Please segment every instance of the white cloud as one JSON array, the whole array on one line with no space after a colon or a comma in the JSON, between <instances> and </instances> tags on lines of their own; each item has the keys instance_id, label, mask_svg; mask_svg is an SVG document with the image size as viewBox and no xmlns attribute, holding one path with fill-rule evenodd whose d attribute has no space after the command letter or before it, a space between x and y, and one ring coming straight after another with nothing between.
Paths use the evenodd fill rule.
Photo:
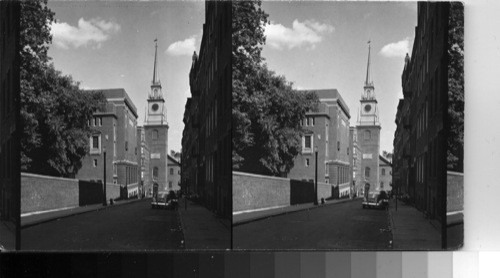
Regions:
<instances>
[{"instance_id":1,"label":"white cloud","mask_svg":"<svg viewBox=\"0 0 500 278\"><path fill-rule=\"evenodd\" d=\"M100 48L102 43L110 38L111 35L120 32L121 26L115 22L94 18L87 21L83 17L78 20L78 26L72 26L65 22L57 23L52 23L51 28L51 33L53 37L53 44L64 49L71 47L77 48L83 46L91 46L96 48Z\"/></svg>"},{"instance_id":2,"label":"white cloud","mask_svg":"<svg viewBox=\"0 0 500 278\"><path fill-rule=\"evenodd\" d=\"M165 52L173 56L190 55L188 56L192 55L196 48L195 49L196 36L194 35L182 41L178 41L171 44L169 46Z\"/></svg>"},{"instance_id":3,"label":"white cloud","mask_svg":"<svg viewBox=\"0 0 500 278\"><path fill-rule=\"evenodd\" d=\"M393 57L404 58L406 54L410 52L410 38L408 37L398 42L396 42L387 44L381 49L380 54L386 57Z\"/></svg>"},{"instance_id":4,"label":"white cloud","mask_svg":"<svg viewBox=\"0 0 500 278\"><path fill-rule=\"evenodd\" d=\"M265 27L266 42L270 47L281 50L285 47L291 49L296 47L299 48L303 46L307 47L309 49L314 49L317 43L321 42L323 39L323 35L330 33L334 31L334 27L328 24L322 23L312 20L308 20L301 22L296 19L293 21L292 28L288 28L280 24L272 22Z\"/></svg>"}]
</instances>

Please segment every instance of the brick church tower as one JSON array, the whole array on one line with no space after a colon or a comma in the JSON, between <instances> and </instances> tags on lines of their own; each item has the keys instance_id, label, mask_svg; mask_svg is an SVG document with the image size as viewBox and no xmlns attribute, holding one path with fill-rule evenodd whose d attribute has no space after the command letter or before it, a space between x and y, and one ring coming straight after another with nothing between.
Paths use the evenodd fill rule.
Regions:
<instances>
[{"instance_id":1,"label":"brick church tower","mask_svg":"<svg viewBox=\"0 0 500 278\"><path fill-rule=\"evenodd\" d=\"M361 167L360 171L365 192L365 197L368 192L376 191L379 187L379 163L380 141L380 133L381 127L379 121L378 114L377 101L375 95L373 81L371 80L370 63L370 42L368 42L369 46L366 79L362 96L360 102L360 111L356 128L357 129L358 141L362 154L361 161Z\"/></svg>"},{"instance_id":2,"label":"brick church tower","mask_svg":"<svg viewBox=\"0 0 500 278\"><path fill-rule=\"evenodd\" d=\"M145 123L144 122L145 136L146 143L149 148L150 157L149 166L149 177L150 175L154 197L158 191L168 190L168 157L168 126L166 118L166 114L165 101L163 97L161 82L159 81L157 67L157 41L155 38L155 54L153 76L150 93L147 100L148 104Z\"/></svg>"}]
</instances>

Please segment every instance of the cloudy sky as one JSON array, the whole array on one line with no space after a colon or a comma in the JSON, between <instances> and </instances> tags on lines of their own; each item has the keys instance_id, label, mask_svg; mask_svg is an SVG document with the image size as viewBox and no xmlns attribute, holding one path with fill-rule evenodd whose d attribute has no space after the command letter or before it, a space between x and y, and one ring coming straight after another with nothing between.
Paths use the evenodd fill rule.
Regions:
<instances>
[{"instance_id":1,"label":"cloudy sky","mask_svg":"<svg viewBox=\"0 0 500 278\"><path fill-rule=\"evenodd\" d=\"M351 118L350 123L352 127L356 125L359 103L365 81L368 50L367 42L371 39L371 72L378 104L381 127L381 150L392 151L393 138L396 127L394 121L399 98L403 97L401 87L401 75L404 63L404 57L407 52L411 53L417 17L416 2L350 3L338 3L327 1L323 2L264 2L263 8L269 15L270 24L266 28L266 44L262 54L270 68L294 83L296 89L320 89L337 88L350 109Z\"/></svg>"},{"instance_id":2,"label":"cloudy sky","mask_svg":"<svg viewBox=\"0 0 500 278\"><path fill-rule=\"evenodd\" d=\"M57 23L52 24L53 41L49 51L56 68L66 74L72 75L75 81L81 81L81 86L86 89L113 88L124 88L137 108L139 125L143 124L147 99L153 73L154 49L154 39L158 37L158 49L159 77L162 83L163 93L166 100L167 118L170 127L168 145L170 150L180 151L182 132L184 125L182 121L186 99L190 96L188 75L191 65L191 58L193 51L199 51L204 20L204 2L196 1L182 2L54 2L49 1L49 6L56 14Z\"/></svg>"}]
</instances>

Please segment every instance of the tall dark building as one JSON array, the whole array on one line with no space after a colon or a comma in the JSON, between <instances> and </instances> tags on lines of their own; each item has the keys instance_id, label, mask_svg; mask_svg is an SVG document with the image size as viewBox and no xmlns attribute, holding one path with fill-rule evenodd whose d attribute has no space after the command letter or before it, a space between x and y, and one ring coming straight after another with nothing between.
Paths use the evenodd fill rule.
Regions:
<instances>
[{"instance_id":1,"label":"tall dark building","mask_svg":"<svg viewBox=\"0 0 500 278\"><path fill-rule=\"evenodd\" d=\"M231 67L231 41L232 7L230 2L222 1L205 1L205 21L199 55L194 54L190 74L191 97L187 102L184 118L191 126L186 125L183 138L182 149L183 156L181 160L183 167L181 171L183 182L189 179L189 184L183 185L202 198L207 207L223 217L230 218L232 213L231 203L232 195L232 155L231 132L231 80L232 76ZM193 167L196 165L196 175L193 175L193 171L185 171L186 167ZM193 144L198 144L197 148Z\"/></svg>"},{"instance_id":2,"label":"tall dark building","mask_svg":"<svg viewBox=\"0 0 500 278\"><path fill-rule=\"evenodd\" d=\"M20 24L19 20L20 16L20 7L19 2L9 1L4 1L0 3L0 34L1 38L0 43L0 249L6 249L11 250L16 249L20 249L20 159L19 155L20 151L19 138L20 129L17 124L19 117L20 75L20 64L19 39Z\"/></svg>"},{"instance_id":3,"label":"tall dark building","mask_svg":"<svg viewBox=\"0 0 500 278\"><path fill-rule=\"evenodd\" d=\"M459 136L452 133L461 128L463 139L463 104L455 99L463 99L463 80L457 80L453 72L463 72L463 67L457 66L463 63L463 37L453 35L453 33L463 31L463 21L455 17L463 17L463 7L461 3L428 3L420 2L418 6L418 25L415 29L415 37L411 56L407 55L402 76L402 83L404 98L399 102L396 121L397 127L394 142L394 171L397 175L397 191L407 194L416 207L431 218L439 221L442 225L443 247L451 247L447 242L447 219L452 215L460 215L463 209L463 140L461 145L454 140ZM462 191L453 196L446 196L451 192ZM450 208L450 203L459 204L454 208ZM462 51L461 55L452 55L457 51ZM454 84L462 84L461 88Z\"/></svg>"}]
</instances>

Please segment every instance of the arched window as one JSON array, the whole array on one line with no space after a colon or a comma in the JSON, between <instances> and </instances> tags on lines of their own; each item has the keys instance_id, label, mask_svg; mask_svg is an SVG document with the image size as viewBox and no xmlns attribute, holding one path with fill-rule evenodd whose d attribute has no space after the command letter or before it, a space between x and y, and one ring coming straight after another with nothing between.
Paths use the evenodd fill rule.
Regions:
<instances>
[{"instance_id":1,"label":"arched window","mask_svg":"<svg viewBox=\"0 0 500 278\"><path fill-rule=\"evenodd\" d=\"M158 138L158 129L157 131L156 129L152 131L152 138L153 140L157 140Z\"/></svg>"},{"instance_id":2,"label":"arched window","mask_svg":"<svg viewBox=\"0 0 500 278\"><path fill-rule=\"evenodd\" d=\"M370 140L371 138L371 132L369 130L365 130L364 135L364 139L366 140Z\"/></svg>"},{"instance_id":3,"label":"arched window","mask_svg":"<svg viewBox=\"0 0 500 278\"><path fill-rule=\"evenodd\" d=\"M154 167L153 170L153 179L157 179L158 177L158 167Z\"/></svg>"},{"instance_id":4,"label":"arched window","mask_svg":"<svg viewBox=\"0 0 500 278\"><path fill-rule=\"evenodd\" d=\"M367 167L365 169L365 177L369 177L370 175L370 169L371 168Z\"/></svg>"}]
</instances>

